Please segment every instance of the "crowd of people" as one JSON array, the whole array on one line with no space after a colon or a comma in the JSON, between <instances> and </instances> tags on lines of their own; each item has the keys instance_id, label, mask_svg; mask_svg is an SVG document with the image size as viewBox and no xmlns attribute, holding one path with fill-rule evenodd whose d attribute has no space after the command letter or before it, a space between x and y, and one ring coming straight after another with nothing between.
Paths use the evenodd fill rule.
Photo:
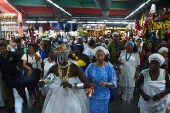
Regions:
<instances>
[{"instance_id":1,"label":"crowd of people","mask_svg":"<svg viewBox=\"0 0 170 113\"><path fill-rule=\"evenodd\" d=\"M0 107L8 106L8 113L15 112L15 106L13 88L15 88L24 101L24 103L27 103L27 99L25 90L27 89L32 96L32 104L39 108L43 107L42 113L108 113L108 105L113 95L112 91L118 87L119 93L119 98L127 103L131 103L134 91L137 91L140 95L138 106L140 110L140 113L170 113L169 109L170 103L169 99L170 85L169 75L170 71L169 64L170 66L170 43L169 38L165 36L159 40L152 39L145 41L141 38L134 39L130 38L126 41L121 39L118 32L113 32L113 34L105 35L107 36L92 37L85 39L81 37L72 37L66 38L60 37L40 39L38 38L32 42L31 38L18 38L12 37L10 41L1 38L0 42ZM24 68L27 72L27 76L33 76L35 74L35 69L40 70L40 73L36 74L38 81L25 86L20 85L13 87L9 84L10 77L18 78L20 71ZM43 106L40 100L41 95L46 96Z\"/></svg>"}]
</instances>

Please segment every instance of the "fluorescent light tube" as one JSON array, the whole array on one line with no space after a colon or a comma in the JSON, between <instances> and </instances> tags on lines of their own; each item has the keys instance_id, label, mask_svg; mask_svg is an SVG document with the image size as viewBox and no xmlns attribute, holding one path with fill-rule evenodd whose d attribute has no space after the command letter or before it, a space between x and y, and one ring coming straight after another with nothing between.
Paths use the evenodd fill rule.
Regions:
<instances>
[{"instance_id":1,"label":"fluorescent light tube","mask_svg":"<svg viewBox=\"0 0 170 113\"><path fill-rule=\"evenodd\" d=\"M18 13L21 14L18 10L11 5L7 0L4 0L4 2L5 2L13 9Z\"/></svg>"},{"instance_id":2,"label":"fluorescent light tube","mask_svg":"<svg viewBox=\"0 0 170 113\"><path fill-rule=\"evenodd\" d=\"M95 21L87 21L87 23L95 23Z\"/></svg>"},{"instance_id":3,"label":"fluorescent light tube","mask_svg":"<svg viewBox=\"0 0 170 113\"><path fill-rule=\"evenodd\" d=\"M95 23L104 23L104 21L102 22L103 21L98 21Z\"/></svg>"},{"instance_id":4,"label":"fluorescent light tube","mask_svg":"<svg viewBox=\"0 0 170 113\"><path fill-rule=\"evenodd\" d=\"M50 23L58 23L58 21L47 21Z\"/></svg>"},{"instance_id":5,"label":"fluorescent light tube","mask_svg":"<svg viewBox=\"0 0 170 113\"><path fill-rule=\"evenodd\" d=\"M128 24L130 22L122 22L122 24Z\"/></svg>"},{"instance_id":6,"label":"fluorescent light tube","mask_svg":"<svg viewBox=\"0 0 170 113\"><path fill-rule=\"evenodd\" d=\"M51 0L46 0L50 3L53 4L53 5L61 10L70 16L73 16L71 14L66 11L61 7L55 3Z\"/></svg>"},{"instance_id":7,"label":"fluorescent light tube","mask_svg":"<svg viewBox=\"0 0 170 113\"><path fill-rule=\"evenodd\" d=\"M26 21L26 23L36 23L36 21Z\"/></svg>"},{"instance_id":8,"label":"fluorescent light tube","mask_svg":"<svg viewBox=\"0 0 170 113\"><path fill-rule=\"evenodd\" d=\"M104 22L110 24L114 22Z\"/></svg>"},{"instance_id":9,"label":"fluorescent light tube","mask_svg":"<svg viewBox=\"0 0 170 113\"><path fill-rule=\"evenodd\" d=\"M133 15L135 13L147 4L152 0L148 0L148 1L139 6L137 9L127 16L124 18L126 19Z\"/></svg>"},{"instance_id":10,"label":"fluorescent light tube","mask_svg":"<svg viewBox=\"0 0 170 113\"><path fill-rule=\"evenodd\" d=\"M114 22L112 23L118 24L122 23L120 22Z\"/></svg>"},{"instance_id":11,"label":"fluorescent light tube","mask_svg":"<svg viewBox=\"0 0 170 113\"><path fill-rule=\"evenodd\" d=\"M37 23L47 23L47 21L37 21Z\"/></svg>"},{"instance_id":12,"label":"fluorescent light tube","mask_svg":"<svg viewBox=\"0 0 170 113\"><path fill-rule=\"evenodd\" d=\"M67 23L76 23L76 21L67 21Z\"/></svg>"}]
</instances>

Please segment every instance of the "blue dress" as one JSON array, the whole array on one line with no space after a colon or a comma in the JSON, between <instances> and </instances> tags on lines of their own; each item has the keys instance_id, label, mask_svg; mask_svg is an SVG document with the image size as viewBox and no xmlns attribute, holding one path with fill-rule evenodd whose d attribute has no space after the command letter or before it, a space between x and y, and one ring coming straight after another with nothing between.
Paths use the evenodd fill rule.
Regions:
<instances>
[{"instance_id":1,"label":"blue dress","mask_svg":"<svg viewBox=\"0 0 170 113\"><path fill-rule=\"evenodd\" d=\"M108 63L104 66L103 67L99 67L93 63L91 63L87 68L85 72L84 73L87 78L91 83L95 81L96 81L96 85L94 89L94 92L91 98L90 99L90 113L108 113L108 105L110 96L110 92L109 87L105 86L104 87L100 86L99 85L99 84L101 81L106 82L112 82L114 85L114 87L117 87L117 80L116 73L113 68L113 66L109 63Z\"/></svg>"}]
</instances>

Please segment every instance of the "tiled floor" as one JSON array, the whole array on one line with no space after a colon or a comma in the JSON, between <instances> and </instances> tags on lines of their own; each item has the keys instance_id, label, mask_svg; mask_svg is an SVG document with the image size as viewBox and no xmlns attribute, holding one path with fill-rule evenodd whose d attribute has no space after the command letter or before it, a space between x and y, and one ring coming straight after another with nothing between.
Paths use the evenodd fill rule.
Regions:
<instances>
[{"instance_id":1,"label":"tiled floor","mask_svg":"<svg viewBox=\"0 0 170 113\"><path fill-rule=\"evenodd\" d=\"M109 113L139 113L139 109L137 108L138 96L139 98L138 94L135 93L134 95L134 99L132 100L130 104L128 104L119 99L118 98L117 90L115 90L115 99L111 104L110 102L109 109ZM14 89L15 94L15 98L16 104L15 103L16 113L41 113L42 109L42 107L40 108L36 108L36 106L32 105L31 102L31 97L27 92L27 96L28 102L26 106L26 104L22 105L22 100L15 90ZM4 108L0 108L0 113L7 113L6 110L8 109ZM44 97L42 97L41 101L43 104L44 98Z\"/></svg>"}]
</instances>

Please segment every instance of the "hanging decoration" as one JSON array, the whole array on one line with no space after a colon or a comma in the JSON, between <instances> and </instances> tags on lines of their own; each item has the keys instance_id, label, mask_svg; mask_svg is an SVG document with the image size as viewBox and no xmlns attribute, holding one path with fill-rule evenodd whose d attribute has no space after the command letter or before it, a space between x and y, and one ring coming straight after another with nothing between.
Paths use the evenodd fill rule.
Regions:
<instances>
[{"instance_id":1,"label":"hanging decoration","mask_svg":"<svg viewBox=\"0 0 170 113\"><path fill-rule=\"evenodd\" d=\"M28 33L30 36L31 37L35 36L34 35L34 29L33 24L28 24Z\"/></svg>"}]
</instances>

